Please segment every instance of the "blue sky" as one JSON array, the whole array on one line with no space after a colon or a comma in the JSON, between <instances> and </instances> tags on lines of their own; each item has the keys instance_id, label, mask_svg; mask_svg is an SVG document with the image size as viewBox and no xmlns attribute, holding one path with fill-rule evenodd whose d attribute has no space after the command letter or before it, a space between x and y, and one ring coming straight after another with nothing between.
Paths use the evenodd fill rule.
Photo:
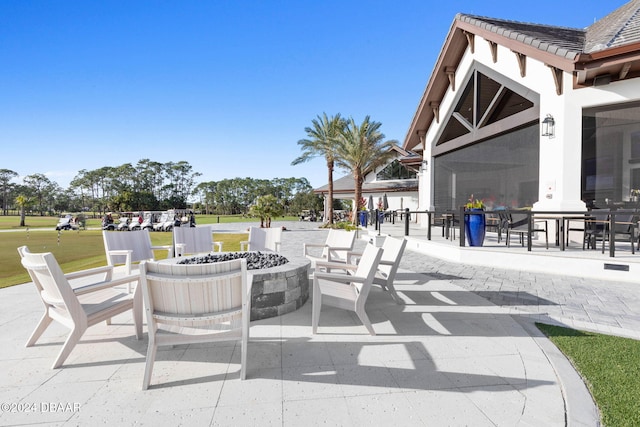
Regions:
<instances>
[{"instance_id":1,"label":"blue sky","mask_svg":"<svg viewBox=\"0 0 640 427\"><path fill-rule=\"evenodd\" d=\"M319 113L341 114L361 122L367 114L380 123L387 138L402 142L456 12L513 20L583 28L622 5L624 1L578 0L522 2L514 1L350 1L346 0L230 1L63 1L0 0L0 169L12 169L22 176L41 172L65 188L80 170L135 163L142 159L164 162L188 161L201 176L198 182L248 176L259 179L306 177L315 188L326 183L326 167L321 158L299 166L289 165L300 153L296 142L306 136L304 130Z\"/></svg>"}]
</instances>

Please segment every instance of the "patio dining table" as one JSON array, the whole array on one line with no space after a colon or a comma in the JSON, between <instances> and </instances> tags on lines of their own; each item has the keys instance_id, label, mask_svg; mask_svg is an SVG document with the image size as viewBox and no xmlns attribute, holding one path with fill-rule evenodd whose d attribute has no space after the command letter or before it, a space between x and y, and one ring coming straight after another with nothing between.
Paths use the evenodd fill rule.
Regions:
<instances>
[{"instance_id":1,"label":"patio dining table","mask_svg":"<svg viewBox=\"0 0 640 427\"><path fill-rule=\"evenodd\" d=\"M555 242L556 246L559 246L561 251L565 250L568 243L568 232L570 229L570 222L580 222L584 223L585 220L589 220L591 216L589 212L576 213L572 212L568 213L534 213L534 219L549 220L555 221L556 226L555 229ZM567 235L565 238L565 229L567 231Z\"/></svg>"}]
</instances>

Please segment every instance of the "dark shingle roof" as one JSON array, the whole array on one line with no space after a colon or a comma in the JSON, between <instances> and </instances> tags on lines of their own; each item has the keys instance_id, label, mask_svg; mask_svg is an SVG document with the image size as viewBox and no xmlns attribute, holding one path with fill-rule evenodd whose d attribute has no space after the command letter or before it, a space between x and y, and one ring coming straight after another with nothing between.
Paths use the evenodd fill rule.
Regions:
<instances>
[{"instance_id":1,"label":"dark shingle roof","mask_svg":"<svg viewBox=\"0 0 640 427\"><path fill-rule=\"evenodd\" d=\"M584 53L589 53L634 42L640 41L640 0L634 0L629 2L590 26L586 30L586 42L584 48Z\"/></svg>"},{"instance_id":2,"label":"dark shingle roof","mask_svg":"<svg viewBox=\"0 0 640 427\"><path fill-rule=\"evenodd\" d=\"M590 26L583 29L554 26L520 22L465 14L457 14L456 19L532 46L536 48L571 60L581 53L591 53L606 49L640 41L640 0L632 0Z\"/></svg>"},{"instance_id":3,"label":"dark shingle roof","mask_svg":"<svg viewBox=\"0 0 640 427\"><path fill-rule=\"evenodd\" d=\"M470 15L458 14L456 18L460 20L498 34L533 46L539 49L570 59L572 59L581 52L584 45L585 35L585 31L581 29L535 24Z\"/></svg>"}]
</instances>

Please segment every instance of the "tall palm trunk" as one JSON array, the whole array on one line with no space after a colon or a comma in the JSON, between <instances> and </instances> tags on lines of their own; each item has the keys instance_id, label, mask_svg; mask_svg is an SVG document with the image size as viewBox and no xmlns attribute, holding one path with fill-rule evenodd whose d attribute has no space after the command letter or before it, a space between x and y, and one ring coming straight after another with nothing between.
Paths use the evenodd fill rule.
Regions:
<instances>
[{"instance_id":1,"label":"tall palm trunk","mask_svg":"<svg viewBox=\"0 0 640 427\"><path fill-rule=\"evenodd\" d=\"M358 224L358 210L360 201L362 198L362 173L357 169L353 171L355 189L354 193L355 201L355 215L353 215L353 224L357 226Z\"/></svg>"},{"instance_id":2,"label":"tall palm trunk","mask_svg":"<svg viewBox=\"0 0 640 427\"><path fill-rule=\"evenodd\" d=\"M327 160L328 178L328 201L329 207L328 205L327 213L329 221L329 224L333 224L333 184L333 178L334 162L331 158L331 160Z\"/></svg>"}]
</instances>

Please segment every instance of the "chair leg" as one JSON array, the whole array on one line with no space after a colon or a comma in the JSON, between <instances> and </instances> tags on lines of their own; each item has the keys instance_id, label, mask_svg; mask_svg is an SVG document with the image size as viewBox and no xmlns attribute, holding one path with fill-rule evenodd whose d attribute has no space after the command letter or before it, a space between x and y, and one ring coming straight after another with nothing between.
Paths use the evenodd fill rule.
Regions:
<instances>
[{"instance_id":1,"label":"chair leg","mask_svg":"<svg viewBox=\"0 0 640 427\"><path fill-rule=\"evenodd\" d=\"M375 336L376 334L368 317L365 311L364 306L362 307L357 307L356 309L356 313L359 318L370 334L370 335Z\"/></svg>"},{"instance_id":2,"label":"chair leg","mask_svg":"<svg viewBox=\"0 0 640 427\"><path fill-rule=\"evenodd\" d=\"M155 361L157 346L150 341L149 343L146 360L145 369L143 380L143 384L142 389L147 390L149 385L153 369L153 365Z\"/></svg>"},{"instance_id":3,"label":"chair leg","mask_svg":"<svg viewBox=\"0 0 640 427\"><path fill-rule=\"evenodd\" d=\"M396 303L400 305L404 305L404 302L399 296L396 291L394 286L392 283L388 283L386 286L387 289Z\"/></svg>"},{"instance_id":4,"label":"chair leg","mask_svg":"<svg viewBox=\"0 0 640 427\"><path fill-rule=\"evenodd\" d=\"M548 232L546 228L545 229L545 233L546 247L547 251L549 249L548 238Z\"/></svg>"},{"instance_id":5,"label":"chair leg","mask_svg":"<svg viewBox=\"0 0 640 427\"><path fill-rule=\"evenodd\" d=\"M314 278L313 290L312 313L312 333L315 334L317 333L321 308L322 298L317 279Z\"/></svg>"},{"instance_id":6,"label":"chair leg","mask_svg":"<svg viewBox=\"0 0 640 427\"><path fill-rule=\"evenodd\" d=\"M139 341L143 338L143 300L142 293L140 289L141 287L137 284L134 294L132 311L136 330L136 336Z\"/></svg>"},{"instance_id":7,"label":"chair leg","mask_svg":"<svg viewBox=\"0 0 640 427\"><path fill-rule=\"evenodd\" d=\"M243 336L241 342L241 368L240 379L245 381L246 377L246 365L247 361L248 341L248 337L243 332Z\"/></svg>"},{"instance_id":8,"label":"chair leg","mask_svg":"<svg viewBox=\"0 0 640 427\"><path fill-rule=\"evenodd\" d=\"M61 350L53 364L51 369L56 369L60 367L64 362L80 339L84 332L85 332L86 328L81 328L76 325L71 331L64 344Z\"/></svg>"},{"instance_id":9,"label":"chair leg","mask_svg":"<svg viewBox=\"0 0 640 427\"><path fill-rule=\"evenodd\" d=\"M243 309L242 326L241 351L241 372L240 376L241 380L246 379L246 368L247 362L248 344L250 333L250 309L248 305L244 311Z\"/></svg>"},{"instance_id":10,"label":"chair leg","mask_svg":"<svg viewBox=\"0 0 640 427\"><path fill-rule=\"evenodd\" d=\"M52 320L48 315L46 311L40 320L38 324L32 333L25 346L28 347L33 346L50 324L51 324Z\"/></svg>"}]
</instances>

